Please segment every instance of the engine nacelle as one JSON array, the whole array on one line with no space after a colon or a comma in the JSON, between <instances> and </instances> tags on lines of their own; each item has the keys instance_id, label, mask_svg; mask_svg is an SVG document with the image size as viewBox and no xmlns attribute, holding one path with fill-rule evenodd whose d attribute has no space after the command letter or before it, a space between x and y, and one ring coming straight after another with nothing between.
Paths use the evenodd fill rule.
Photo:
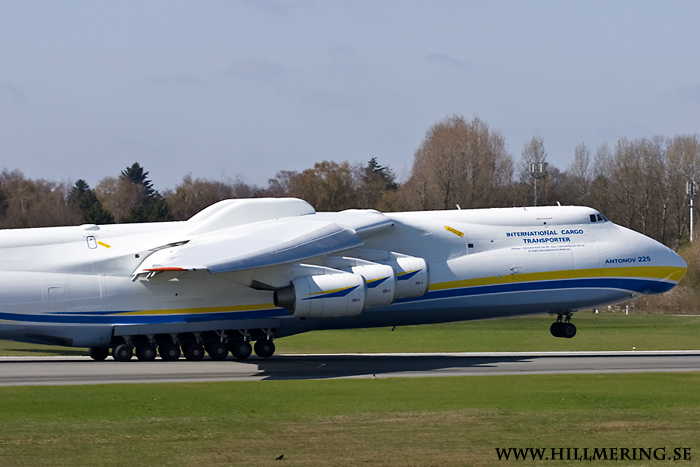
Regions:
<instances>
[{"instance_id":1,"label":"engine nacelle","mask_svg":"<svg viewBox=\"0 0 700 467\"><path fill-rule=\"evenodd\" d=\"M392 266L396 269L397 287L396 299L404 298L419 297L427 293L429 286L429 272L427 262L422 258L406 256L401 256L396 258Z\"/></svg>"},{"instance_id":2,"label":"engine nacelle","mask_svg":"<svg viewBox=\"0 0 700 467\"><path fill-rule=\"evenodd\" d=\"M389 305L394 302L396 296L397 286L396 276L393 268L388 265L367 262L367 264L356 265L349 268L348 270L365 278L367 288L366 303L366 307L373 307Z\"/></svg>"},{"instance_id":3,"label":"engine nacelle","mask_svg":"<svg viewBox=\"0 0 700 467\"><path fill-rule=\"evenodd\" d=\"M276 291L274 295L274 305L289 309L294 317L307 318L326 318L358 315L364 310L367 296L365 281L362 276L356 274L344 273L339 272L334 274L324 274L299 277L292 280L292 286Z\"/></svg>"}]
</instances>

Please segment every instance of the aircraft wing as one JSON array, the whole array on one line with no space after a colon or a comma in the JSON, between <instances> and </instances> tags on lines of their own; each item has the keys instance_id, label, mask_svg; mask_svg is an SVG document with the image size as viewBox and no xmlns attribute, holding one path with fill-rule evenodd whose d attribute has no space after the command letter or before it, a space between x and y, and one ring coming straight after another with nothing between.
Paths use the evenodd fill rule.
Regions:
<instances>
[{"instance_id":1,"label":"aircraft wing","mask_svg":"<svg viewBox=\"0 0 700 467\"><path fill-rule=\"evenodd\" d=\"M137 275L152 272L173 271L207 270L212 273L231 272L294 262L309 258L333 253L362 246L364 242L355 230L332 222L288 219L230 228L194 237L188 242L181 242L178 246L166 247L151 254L133 274Z\"/></svg>"}]
</instances>

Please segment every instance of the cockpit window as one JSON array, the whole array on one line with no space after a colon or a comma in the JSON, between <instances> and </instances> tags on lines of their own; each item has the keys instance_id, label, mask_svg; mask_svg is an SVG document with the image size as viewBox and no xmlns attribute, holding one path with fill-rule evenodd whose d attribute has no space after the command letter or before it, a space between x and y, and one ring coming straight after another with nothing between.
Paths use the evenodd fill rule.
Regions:
<instances>
[{"instance_id":1,"label":"cockpit window","mask_svg":"<svg viewBox=\"0 0 700 467\"><path fill-rule=\"evenodd\" d=\"M595 214L589 214L590 222L605 222L609 220L606 217L599 213Z\"/></svg>"},{"instance_id":2,"label":"cockpit window","mask_svg":"<svg viewBox=\"0 0 700 467\"><path fill-rule=\"evenodd\" d=\"M592 222L596 222L596 216L595 214L591 214L590 217L590 221Z\"/></svg>"}]
</instances>

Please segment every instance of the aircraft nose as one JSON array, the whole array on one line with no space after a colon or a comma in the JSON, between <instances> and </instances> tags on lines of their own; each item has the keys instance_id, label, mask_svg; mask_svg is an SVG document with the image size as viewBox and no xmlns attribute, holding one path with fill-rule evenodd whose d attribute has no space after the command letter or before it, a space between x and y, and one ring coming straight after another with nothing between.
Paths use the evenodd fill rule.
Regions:
<instances>
[{"instance_id":1,"label":"aircraft nose","mask_svg":"<svg viewBox=\"0 0 700 467\"><path fill-rule=\"evenodd\" d=\"M617 225L610 238L611 242L605 246L601 246L601 266L611 274L619 274L637 285L632 288L637 292L643 294L656 294L666 292L675 287L685 274L687 269L687 264L677 253L659 242L635 231Z\"/></svg>"},{"instance_id":2,"label":"aircraft nose","mask_svg":"<svg viewBox=\"0 0 700 467\"><path fill-rule=\"evenodd\" d=\"M656 259L655 263L658 262L660 266L663 266L672 268L676 268L683 271L678 271L683 273L684 275L687 268L687 264L683 258L674 251L661 243L648 237L644 237L648 244L647 248L650 250L649 255L655 255Z\"/></svg>"},{"instance_id":3,"label":"aircraft nose","mask_svg":"<svg viewBox=\"0 0 700 467\"><path fill-rule=\"evenodd\" d=\"M671 249L660 243L648 237L644 237L643 247L638 251L638 256L639 266L648 266L647 272L651 278L655 280L654 284L647 293L652 294L666 292L676 286L686 273L687 269L687 263L683 258Z\"/></svg>"}]
</instances>

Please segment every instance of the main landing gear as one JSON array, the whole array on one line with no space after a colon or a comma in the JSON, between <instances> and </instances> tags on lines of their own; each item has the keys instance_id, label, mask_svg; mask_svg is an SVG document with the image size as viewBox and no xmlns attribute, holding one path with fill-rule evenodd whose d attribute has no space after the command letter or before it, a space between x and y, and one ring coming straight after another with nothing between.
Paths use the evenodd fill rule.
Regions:
<instances>
[{"instance_id":1,"label":"main landing gear","mask_svg":"<svg viewBox=\"0 0 700 467\"><path fill-rule=\"evenodd\" d=\"M557 321L553 323L550 327L550 332L554 337L569 338L573 338L576 334L577 330L575 325L570 322L572 314L572 312L561 312L557 314Z\"/></svg>"},{"instance_id":2,"label":"main landing gear","mask_svg":"<svg viewBox=\"0 0 700 467\"><path fill-rule=\"evenodd\" d=\"M212 361L225 360L230 352L236 360L246 360L254 351L258 356L264 358L270 358L275 352L273 329L264 329L254 333L243 331L228 334L233 331L221 331L202 333L197 333L124 336L124 340L113 343L111 354L114 360L124 362L132 360L134 355L141 361L154 361L158 355L164 361L175 361L180 359L183 354L188 361L202 361L206 352ZM110 355L109 348L89 348L89 354L92 359L98 361L104 360ZM254 347L251 341L255 341Z\"/></svg>"}]
</instances>

